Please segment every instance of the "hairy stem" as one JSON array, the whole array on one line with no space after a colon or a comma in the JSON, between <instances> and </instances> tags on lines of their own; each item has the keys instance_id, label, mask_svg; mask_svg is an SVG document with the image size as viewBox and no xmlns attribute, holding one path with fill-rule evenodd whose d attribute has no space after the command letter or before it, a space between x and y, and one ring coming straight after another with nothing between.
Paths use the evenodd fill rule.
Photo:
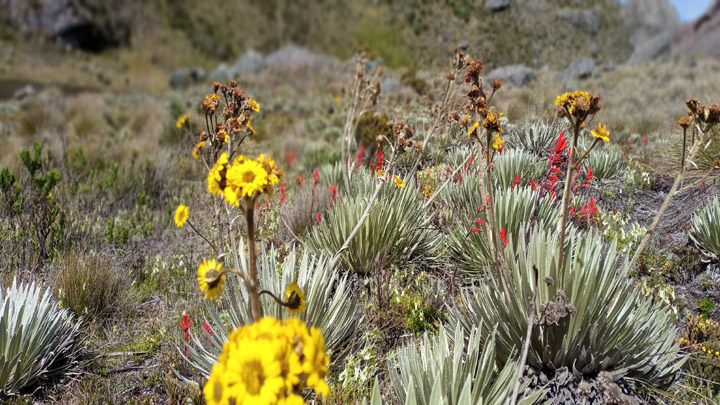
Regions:
<instances>
[{"instance_id":1,"label":"hairy stem","mask_svg":"<svg viewBox=\"0 0 720 405\"><path fill-rule=\"evenodd\" d=\"M562 268L564 249L563 250L565 239L566 229L569 212L569 205L571 194L571 185L574 171L576 166L575 157L577 142L580 131L580 119L574 124L574 130L572 148L569 154L569 162L565 180L564 189L561 206L561 216L557 229L560 235L559 241L560 241L556 257L556 262L559 267Z\"/></svg>"},{"instance_id":2,"label":"hairy stem","mask_svg":"<svg viewBox=\"0 0 720 405\"><path fill-rule=\"evenodd\" d=\"M247 205L246 208L246 215L248 238L248 249L249 279L248 287L250 291L251 305L253 319L255 322L259 321L262 316L259 300L257 271L256 262L255 235L254 212L254 199L250 198L246 198Z\"/></svg>"}]
</instances>

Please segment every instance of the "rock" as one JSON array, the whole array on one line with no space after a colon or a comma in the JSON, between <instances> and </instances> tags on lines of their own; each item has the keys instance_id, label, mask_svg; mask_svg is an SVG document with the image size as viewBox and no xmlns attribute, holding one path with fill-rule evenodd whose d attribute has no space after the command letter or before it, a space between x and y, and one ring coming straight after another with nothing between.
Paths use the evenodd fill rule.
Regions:
<instances>
[{"instance_id":1,"label":"rock","mask_svg":"<svg viewBox=\"0 0 720 405\"><path fill-rule=\"evenodd\" d=\"M260 73L265 66L265 57L259 52L251 48L250 48L241 56L235 61L234 65L234 69L236 73L243 74L253 74Z\"/></svg>"},{"instance_id":2,"label":"rock","mask_svg":"<svg viewBox=\"0 0 720 405\"><path fill-rule=\"evenodd\" d=\"M672 43L673 49L680 53L693 56L698 55L703 55L718 58L720 58L720 0L716 0L715 2L704 14L694 21L685 25L678 29L673 38Z\"/></svg>"},{"instance_id":3,"label":"rock","mask_svg":"<svg viewBox=\"0 0 720 405\"><path fill-rule=\"evenodd\" d=\"M666 51L670 49L672 38L672 32L662 32L654 36L641 42L636 45L634 51L629 60L628 63L634 65L640 65L645 64L656 58Z\"/></svg>"},{"instance_id":4,"label":"rock","mask_svg":"<svg viewBox=\"0 0 720 405\"><path fill-rule=\"evenodd\" d=\"M680 25L679 17L676 9L669 0L626 0L622 7L622 17L625 25L635 31L645 30L650 37L658 32L673 31Z\"/></svg>"},{"instance_id":5,"label":"rock","mask_svg":"<svg viewBox=\"0 0 720 405\"><path fill-rule=\"evenodd\" d=\"M594 60L590 58L586 57L582 57L575 60L569 64L562 74L562 78L566 80L569 79L582 79L590 77L599 75L599 71Z\"/></svg>"},{"instance_id":6,"label":"rock","mask_svg":"<svg viewBox=\"0 0 720 405\"><path fill-rule=\"evenodd\" d=\"M222 63L207 75L207 81L213 82L217 81L219 82L226 83L230 81L231 79L235 79L237 75L237 71L233 68L224 63Z\"/></svg>"},{"instance_id":7,"label":"rock","mask_svg":"<svg viewBox=\"0 0 720 405\"><path fill-rule=\"evenodd\" d=\"M182 68L176 70L171 74L170 79L170 84L171 88L176 89L180 88L196 83L205 79L206 78L206 74L204 70L199 68Z\"/></svg>"},{"instance_id":8,"label":"rock","mask_svg":"<svg viewBox=\"0 0 720 405\"><path fill-rule=\"evenodd\" d=\"M381 85L381 95L385 95L385 96L397 93L399 90L401 85L399 75L395 74L391 74L393 75L388 75L382 80Z\"/></svg>"},{"instance_id":9,"label":"rock","mask_svg":"<svg viewBox=\"0 0 720 405\"><path fill-rule=\"evenodd\" d=\"M564 23L574 26L576 28L584 30L594 35L598 33L601 26L601 22L599 14L596 10L592 9L581 10L569 9L562 9L557 11L556 17Z\"/></svg>"},{"instance_id":10,"label":"rock","mask_svg":"<svg viewBox=\"0 0 720 405\"><path fill-rule=\"evenodd\" d=\"M85 7L80 7L76 1L70 0L1 0L0 8L9 14L12 20L20 26L24 31L44 31L64 45L71 48L76 48L87 51L98 52L107 47L121 44L129 39L130 32L129 21L125 21L117 12L113 10L114 16L109 11L110 7L97 7L95 15Z\"/></svg>"},{"instance_id":11,"label":"rock","mask_svg":"<svg viewBox=\"0 0 720 405\"><path fill-rule=\"evenodd\" d=\"M36 90L34 86L30 84L28 84L18 89L13 93L13 97L18 100L20 100L24 98L32 95L36 93Z\"/></svg>"},{"instance_id":12,"label":"rock","mask_svg":"<svg viewBox=\"0 0 720 405\"><path fill-rule=\"evenodd\" d=\"M485 0L485 4L484 8L487 10L494 12L502 11L510 7L510 1L508 0Z\"/></svg>"},{"instance_id":13,"label":"rock","mask_svg":"<svg viewBox=\"0 0 720 405\"><path fill-rule=\"evenodd\" d=\"M536 79L536 75L534 70L522 64L518 64L514 65L510 65L496 68L489 72L487 76L489 80L498 79L511 83L516 86L524 86L530 83L531 81Z\"/></svg>"},{"instance_id":14,"label":"rock","mask_svg":"<svg viewBox=\"0 0 720 405\"><path fill-rule=\"evenodd\" d=\"M460 41L457 45L458 49L464 52L466 52L469 46L469 45L468 41L462 40L464 41Z\"/></svg>"},{"instance_id":15,"label":"rock","mask_svg":"<svg viewBox=\"0 0 720 405\"><path fill-rule=\"evenodd\" d=\"M329 56L315 53L305 48L293 44L289 44L269 54L265 60L265 66L273 68L281 68L310 67L320 67L329 65L335 63L335 59Z\"/></svg>"}]
</instances>

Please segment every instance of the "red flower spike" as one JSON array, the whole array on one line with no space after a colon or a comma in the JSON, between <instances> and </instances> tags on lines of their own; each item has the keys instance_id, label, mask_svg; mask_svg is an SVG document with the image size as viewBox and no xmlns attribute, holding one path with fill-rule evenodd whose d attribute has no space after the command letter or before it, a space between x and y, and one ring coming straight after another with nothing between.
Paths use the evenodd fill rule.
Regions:
<instances>
[{"instance_id":1,"label":"red flower spike","mask_svg":"<svg viewBox=\"0 0 720 405\"><path fill-rule=\"evenodd\" d=\"M300 185L301 189L302 188L304 184L304 180L302 176L300 174L298 177L298 181Z\"/></svg>"},{"instance_id":2,"label":"red flower spike","mask_svg":"<svg viewBox=\"0 0 720 405\"><path fill-rule=\"evenodd\" d=\"M504 226L501 230L500 237L500 241L503 242L503 246L505 246L507 245L509 241L507 237L506 229Z\"/></svg>"},{"instance_id":3,"label":"red flower spike","mask_svg":"<svg viewBox=\"0 0 720 405\"><path fill-rule=\"evenodd\" d=\"M316 213L316 217L317 221L321 221L321 215L320 213Z\"/></svg>"},{"instance_id":4,"label":"red flower spike","mask_svg":"<svg viewBox=\"0 0 720 405\"><path fill-rule=\"evenodd\" d=\"M472 231L475 232L481 231L481 228L475 227L474 228L473 226Z\"/></svg>"},{"instance_id":5,"label":"red flower spike","mask_svg":"<svg viewBox=\"0 0 720 405\"><path fill-rule=\"evenodd\" d=\"M647 132L644 136L643 143L644 147L647 144L648 136Z\"/></svg>"},{"instance_id":6,"label":"red flower spike","mask_svg":"<svg viewBox=\"0 0 720 405\"><path fill-rule=\"evenodd\" d=\"M333 201L335 201L337 196L337 186L333 185L331 185L330 188L330 190L332 194Z\"/></svg>"},{"instance_id":7,"label":"red flower spike","mask_svg":"<svg viewBox=\"0 0 720 405\"><path fill-rule=\"evenodd\" d=\"M475 223L480 224L485 224L486 222L482 220L477 219L479 220L475 220Z\"/></svg>"}]
</instances>

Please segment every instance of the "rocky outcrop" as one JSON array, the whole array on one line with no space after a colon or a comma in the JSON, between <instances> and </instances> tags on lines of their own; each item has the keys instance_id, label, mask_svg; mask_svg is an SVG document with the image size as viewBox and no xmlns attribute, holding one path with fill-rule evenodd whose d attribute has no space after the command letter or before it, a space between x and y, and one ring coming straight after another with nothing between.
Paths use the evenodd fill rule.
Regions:
<instances>
[{"instance_id":1,"label":"rocky outcrop","mask_svg":"<svg viewBox=\"0 0 720 405\"><path fill-rule=\"evenodd\" d=\"M321 67L331 65L337 61L329 56L315 53L305 48L293 44L289 44L269 54L265 59L265 66L278 69L301 67Z\"/></svg>"},{"instance_id":2,"label":"rocky outcrop","mask_svg":"<svg viewBox=\"0 0 720 405\"><path fill-rule=\"evenodd\" d=\"M594 35L598 33L601 27L601 22L599 13L593 9L580 10L568 9L562 9L557 11L556 16L562 23L571 25L578 29L584 30Z\"/></svg>"},{"instance_id":3,"label":"rocky outcrop","mask_svg":"<svg viewBox=\"0 0 720 405\"><path fill-rule=\"evenodd\" d=\"M121 44L129 39L129 24L119 21L118 14L113 8L112 1L101 4L100 9L92 10L81 6L81 2L69 0L0 0L0 8L9 14L11 18L22 30L44 32L67 46L93 52L98 52L107 47Z\"/></svg>"},{"instance_id":4,"label":"rocky outcrop","mask_svg":"<svg viewBox=\"0 0 720 405\"><path fill-rule=\"evenodd\" d=\"M645 64L657 58L664 53L669 50L671 46L672 36L672 32L662 32L641 42L636 45L634 51L629 60L628 63L634 65L640 65Z\"/></svg>"},{"instance_id":5,"label":"rocky outcrop","mask_svg":"<svg viewBox=\"0 0 720 405\"><path fill-rule=\"evenodd\" d=\"M244 74L250 73L253 74L261 72L265 65L265 57L259 52L251 48L238 58L234 64L235 73Z\"/></svg>"},{"instance_id":6,"label":"rocky outcrop","mask_svg":"<svg viewBox=\"0 0 720 405\"><path fill-rule=\"evenodd\" d=\"M484 4L485 9L493 12L502 11L510 7L510 1L508 0L485 0L485 6Z\"/></svg>"},{"instance_id":7,"label":"rocky outcrop","mask_svg":"<svg viewBox=\"0 0 720 405\"><path fill-rule=\"evenodd\" d=\"M197 68L183 68L175 70L171 75L170 78L170 84L171 88L176 89L184 87L201 81L206 79L206 73L203 69Z\"/></svg>"},{"instance_id":8,"label":"rocky outcrop","mask_svg":"<svg viewBox=\"0 0 720 405\"><path fill-rule=\"evenodd\" d=\"M674 51L686 55L701 55L720 58L720 0L716 0L715 2L704 14L694 21L683 26L676 32L673 38L672 45Z\"/></svg>"},{"instance_id":9,"label":"rocky outcrop","mask_svg":"<svg viewBox=\"0 0 720 405\"><path fill-rule=\"evenodd\" d=\"M676 8L667 0L626 0L622 7L623 24L633 32L632 42L637 45L663 32L671 32L677 29L680 25L680 21Z\"/></svg>"},{"instance_id":10,"label":"rocky outcrop","mask_svg":"<svg viewBox=\"0 0 720 405\"><path fill-rule=\"evenodd\" d=\"M531 81L536 79L536 75L534 70L524 65L518 64L514 65L510 65L496 68L489 72L487 76L489 80L498 79L502 80L504 82L511 83L516 86L524 86L530 83Z\"/></svg>"},{"instance_id":11,"label":"rocky outcrop","mask_svg":"<svg viewBox=\"0 0 720 405\"><path fill-rule=\"evenodd\" d=\"M590 58L586 57L582 57L575 60L569 64L562 74L562 78L566 80L573 79L582 79L597 76L599 75L599 71L594 60Z\"/></svg>"}]
</instances>

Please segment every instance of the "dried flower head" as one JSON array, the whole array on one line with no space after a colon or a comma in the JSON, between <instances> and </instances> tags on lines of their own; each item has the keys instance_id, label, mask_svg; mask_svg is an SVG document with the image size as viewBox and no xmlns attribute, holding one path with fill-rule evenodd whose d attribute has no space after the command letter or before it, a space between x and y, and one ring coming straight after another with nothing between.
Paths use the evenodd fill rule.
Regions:
<instances>
[{"instance_id":1,"label":"dried flower head","mask_svg":"<svg viewBox=\"0 0 720 405\"><path fill-rule=\"evenodd\" d=\"M689 110L696 116L702 117L704 114L705 107L699 101L697 98L691 98L685 101L685 102Z\"/></svg>"},{"instance_id":2,"label":"dried flower head","mask_svg":"<svg viewBox=\"0 0 720 405\"><path fill-rule=\"evenodd\" d=\"M720 123L720 108L717 104L713 104L708 108L707 115L705 121L708 124L714 125L715 124Z\"/></svg>"},{"instance_id":3,"label":"dried flower head","mask_svg":"<svg viewBox=\"0 0 720 405\"><path fill-rule=\"evenodd\" d=\"M502 80L498 79L494 79L492 82L492 86L494 91L495 91L499 90L502 86L503 84Z\"/></svg>"},{"instance_id":4,"label":"dried flower head","mask_svg":"<svg viewBox=\"0 0 720 405\"><path fill-rule=\"evenodd\" d=\"M478 84L480 79L480 75L482 71L483 67L483 62L479 59L469 59L468 66L465 77L465 82L467 83Z\"/></svg>"},{"instance_id":5,"label":"dried flower head","mask_svg":"<svg viewBox=\"0 0 720 405\"><path fill-rule=\"evenodd\" d=\"M692 124L692 118L688 116L684 116L677 120L677 124L683 128L686 129Z\"/></svg>"}]
</instances>

